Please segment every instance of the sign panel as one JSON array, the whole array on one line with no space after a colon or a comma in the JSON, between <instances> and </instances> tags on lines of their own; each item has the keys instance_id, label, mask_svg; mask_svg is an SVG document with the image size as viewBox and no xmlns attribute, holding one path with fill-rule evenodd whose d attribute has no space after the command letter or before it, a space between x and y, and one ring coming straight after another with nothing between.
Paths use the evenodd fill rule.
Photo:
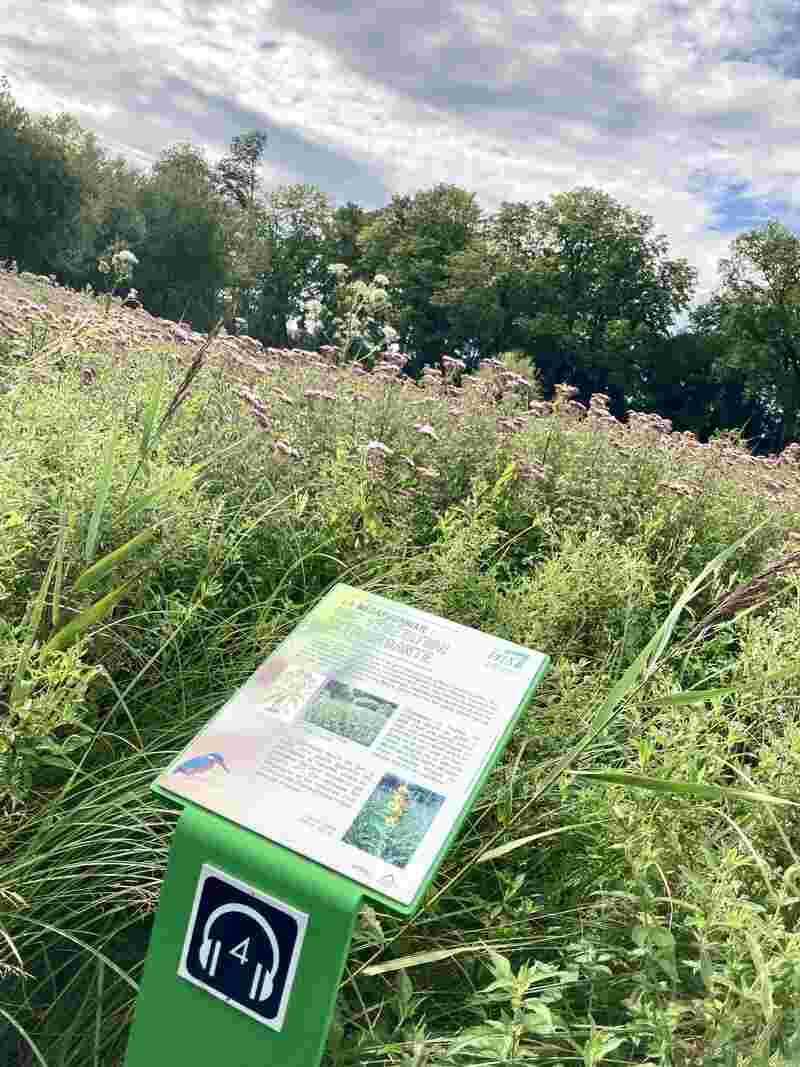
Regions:
<instances>
[{"instance_id":1,"label":"sign panel","mask_svg":"<svg viewBox=\"0 0 800 1067\"><path fill-rule=\"evenodd\" d=\"M225 705L156 782L156 789L198 804L326 866L404 905L413 902L502 742L547 667L546 655L341 583L332 589Z\"/></svg>"},{"instance_id":2,"label":"sign panel","mask_svg":"<svg viewBox=\"0 0 800 1067\"><path fill-rule=\"evenodd\" d=\"M260 1022L279 1032L282 1028L308 919L306 914L257 890L205 863L199 878L178 971L179 975Z\"/></svg>"}]
</instances>

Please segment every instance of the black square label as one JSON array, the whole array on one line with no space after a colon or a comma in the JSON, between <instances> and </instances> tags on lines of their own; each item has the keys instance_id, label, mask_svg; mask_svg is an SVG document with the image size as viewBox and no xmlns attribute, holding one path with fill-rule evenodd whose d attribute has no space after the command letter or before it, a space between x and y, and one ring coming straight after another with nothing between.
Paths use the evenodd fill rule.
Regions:
<instances>
[{"instance_id":1,"label":"black square label","mask_svg":"<svg viewBox=\"0 0 800 1067\"><path fill-rule=\"evenodd\" d=\"M201 870L177 974L278 1032L282 1028L308 919L307 915L205 863Z\"/></svg>"}]
</instances>

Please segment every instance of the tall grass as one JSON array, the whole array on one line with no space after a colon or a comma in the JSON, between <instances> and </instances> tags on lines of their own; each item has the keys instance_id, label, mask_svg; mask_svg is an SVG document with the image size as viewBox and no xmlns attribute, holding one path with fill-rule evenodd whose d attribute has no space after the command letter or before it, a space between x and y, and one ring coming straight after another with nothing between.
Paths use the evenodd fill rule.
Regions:
<instances>
[{"instance_id":1,"label":"tall grass","mask_svg":"<svg viewBox=\"0 0 800 1067\"><path fill-rule=\"evenodd\" d=\"M94 380L82 379L80 351L51 370L46 389L22 366L0 404L0 698L1 842L0 907L0 1060L11 1064L120 1065L175 816L148 788L155 776L335 582L341 580L550 653L554 663L414 920L364 909L340 994L327 1064L425 1065L618 1063L743 1065L797 1063L800 990L798 791L800 712L797 691L800 590L793 556L800 482L793 460L755 463L724 437L705 448L644 415L622 427L605 417L603 397L581 412L563 389L552 406L543 403L512 357L469 378L453 360L419 386L398 380L396 358L363 375L314 353L264 354L264 371L217 374L222 356L211 335L184 372L165 350L131 351L123 367L96 351Z\"/></svg>"}]
</instances>

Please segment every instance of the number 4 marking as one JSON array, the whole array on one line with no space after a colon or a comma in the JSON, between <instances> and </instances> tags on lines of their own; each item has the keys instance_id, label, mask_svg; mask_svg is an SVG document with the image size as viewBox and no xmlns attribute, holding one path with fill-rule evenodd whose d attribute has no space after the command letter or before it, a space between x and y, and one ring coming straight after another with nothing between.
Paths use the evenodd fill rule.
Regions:
<instances>
[{"instance_id":1,"label":"number 4 marking","mask_svg":"<svg viewBox=\"0 0 800 1067\"><path fill-rule=\"evenodd\" d=\"M229 951L231 955L240 960L240 965L245 965L248 960L247 952L249 947L250 939L249 936Z\"/></svg>"}]
</instances>

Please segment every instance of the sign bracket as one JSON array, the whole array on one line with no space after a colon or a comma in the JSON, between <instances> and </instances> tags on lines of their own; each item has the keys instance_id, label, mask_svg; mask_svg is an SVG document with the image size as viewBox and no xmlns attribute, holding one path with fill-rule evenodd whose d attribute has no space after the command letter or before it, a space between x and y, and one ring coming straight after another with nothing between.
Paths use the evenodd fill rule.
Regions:
<instances>
[{"instance_id":1,"label":"sign bracket","mask_svg":"<svg viewBox=\"0 0 800 1067\"><path fill-rule=\"evenodd\" d=\"M154 1064L218 1064L222 1067L252 1067L263 1064L278 1067L313 1067L321 1060L364 889L348 879L201 808L187 803L175 827L168 865L141 983L124 1067L150 1067ZM187 940L187 901L194 899L202 871L208 865L308 916L296 973L286 989L286 1014L279 1032L251 1014L249 1020L233 1009L242 1004L177 976ZM242 960L244 1002L260 974L258 962ZM234 937L222 945L223 953L235 957L228 971L234 974L243 956L242 937ZM215 955L222 941L214 940ZM193 952L198 968L199 952Z\"/></svg>"}]
</instances>

